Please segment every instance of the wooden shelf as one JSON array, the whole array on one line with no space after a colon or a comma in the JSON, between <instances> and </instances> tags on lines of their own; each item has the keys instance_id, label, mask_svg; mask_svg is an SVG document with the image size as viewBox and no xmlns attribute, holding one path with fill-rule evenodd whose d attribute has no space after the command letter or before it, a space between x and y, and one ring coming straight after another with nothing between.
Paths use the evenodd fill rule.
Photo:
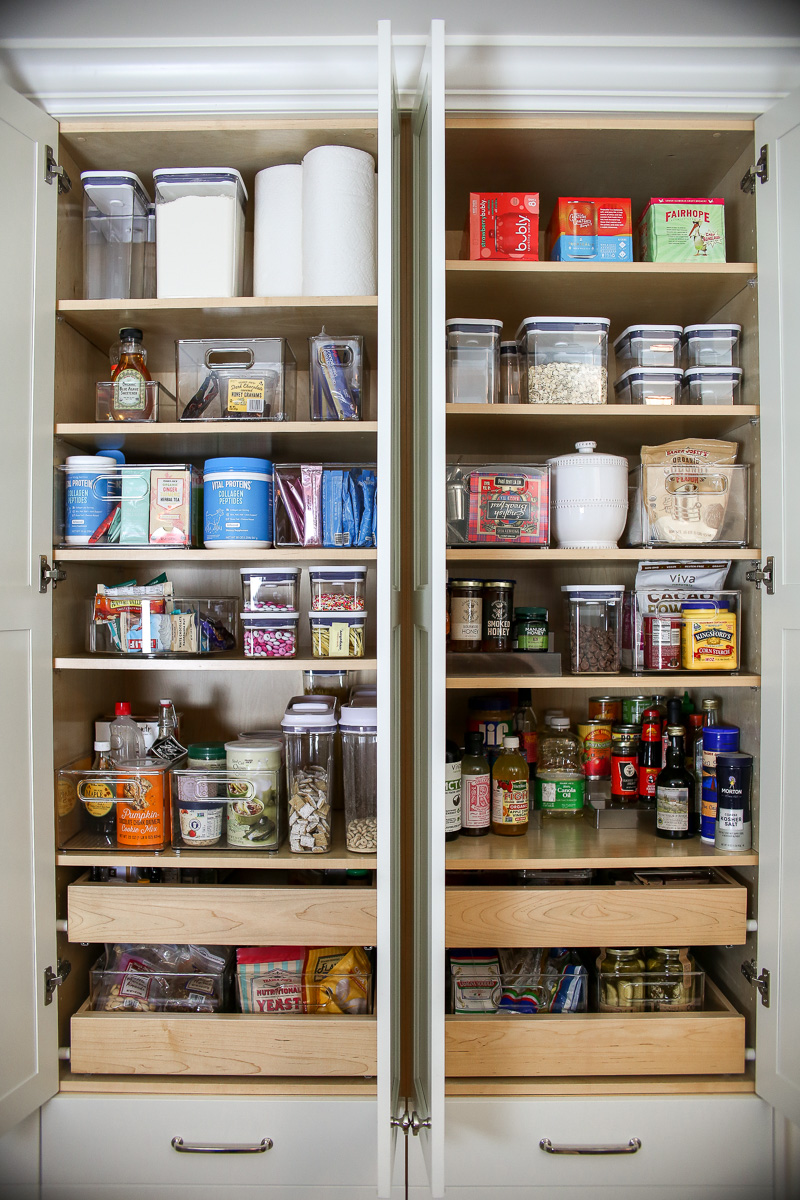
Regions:
<instances>
[{"instance_id":1,"label":"wooden shelf","mask_svg":"<svg viewBox=\"0 0 800 1200\"><path fill-rule=\"evenodd\" d=\"M447 871L496 871L530 869L602 868L606 869L749 866L758 865L758 854L754 851L731 854L720 852L697 837L675 842L656 837L654 833L644 829L597 829L584 819L559 821L546 820L520 837L501 837L491 833L481 838L461 837L445 844L445 865Z\"/></svg>"},{"instance_id":2,"label":"wooden shelf","mask_svg":"<svg viewBox=\"0 0 800 1200\"><path fill-rule=\"evenodd\" d=\"M348 670L371 671L377 670L377 658L353 658L331 659L313 658L275 659L247 658L243 656L207 655L197 658L136 658L85 654L71 657L58 657L54 659L55 670L106 671L179 671L202 672L262 672L267 673L332 669L331 664Z\"/></svg>"},{"instance_id":3,"label":"wooden shelf","mask_svg":"<svg viewBox=\"0 0 800 1200\"><path fill-rule=\"evenodd\" d=\"M323 324L330 335L360 334L364 336L367 354L373 366L377 363L377 296L302 297L255 297L133 300L60 300L57 305L57 316L67 322L106 355L110 344L117 340L120 327L133 326L143 329L149 364L157 371L174 370L175 338L188 339L234 337L286 337L300 368L304 369L308 359L307 337L318 334Z\"/></svg>"},{"instance_id":4,"label":"wooden shelf","mask_svg":"<svg viewBox=\"0 0 800 1200\"><path fill-rule=\"evenodd\" d=\"M233 542L230 549L185 549L173 546L128 547L122 546L92 548L88 547L54 548L54 558L60 563L74 562L102 564L170 561L190 566L201 564L254 563L261 565L277 565L285 563L317 563L323 564L372 563L377 562L377 551L372 549L302 548L237 549Z\"/></svg>"},{"instance_id":5,"label":"wooden shelf","mask_svg":"<svg viewBox=\"0 0 800 1200\"><path fill-rule=\"evenodd\" d=\"M274 1076L263 1078L196 1076L186 1078L171 1076L102 1075L73 1073L67 1068L62 1070L59 1087L61 1093L191 1096L269 1097L308 1096L316 1098L329 1097L374 1097L378 1092L375 1078L341 1077L310 1077Z\"/></svg>"},{"instance_id":6,"label":"wooden shelf","mask_svg":"<svg viewBox=\"0 0 800 1200\"><path fill-rule=\"evenodd\" d=\"M445 1096L504 1096L508 1097L627 1096L735 1094L755 1094L755 1081L746 1074L738 1075L696 1076L666 1076L603 1077L576 1076L567 1079L560 1077L522 1079L510 1077L466 1077L445 1080Z\"/></svg>"},{"instance_id":7,"label":"wooden shelf","mask_svg":"<svg viewBox=\"0 0 800 1200\"><path fill-rule=\"evenodd\" d=\"M599 693L640 690L657 679L659 686L675 689L703 686L707 688L758 688L761 684L760 674L715 674L696 671L687 673L664 673L633 676L626 673L610 675L562 675L558 676L526 674L502 675L447 675L446 685L449 690L480 690L523 687L540 690L568 689L573 690L595 690Z\"/></svg>"},{"instance_id":8,"label":"wooden shelf","mask_svg":"<svg viewBox=\"0 0 800 1200\"><path fill-rule=\"evenodd\" d=\"M87 453L107 449L122 449L141 460L151 457L160 461L182 461L224 455L262 454L267 456L280 455L292 459L311 460L374 461L376 454L377 422L299 421L276 422L261 421L213 420L215 421L134 423L130 422L62 423L55 425L55 435Z\"/></svg>"},{"instance_id":9,"label":"wooden shelf","mask_svg":"<svg viewBox=\"0 0 800 1200\"><path fill-rule=\"evenodd\" d=\"M711 558L751 561L761 560L761 550L757 548L733 548L721 549L710 552L708 548L687 547L629 548L602 549L514 548L475 547L449 548L446 553L447 563L500 563L532 564L547 563L598 562L653 560L707 561Z\"/></svg>"},{"instance_id":10,"label":"wooden shelf","mask_svg":"<svg viewBox=\"0 0 800 1200\"><path fill-rule=\"evenodd\" d=\"M448 455L477 453L507 457L516 452L524 458L532 453L538 458L572 449L571 442L578 440L596 440L601 449L612 446L615 452L639 456L642 444L654 444L684 436L707 437L727 433L759 417L760 409L755 405L687 405L665 406L631 405L534 405L524 404L504 405L446 404L446 418Z\"/></svg>"}]
</instances>

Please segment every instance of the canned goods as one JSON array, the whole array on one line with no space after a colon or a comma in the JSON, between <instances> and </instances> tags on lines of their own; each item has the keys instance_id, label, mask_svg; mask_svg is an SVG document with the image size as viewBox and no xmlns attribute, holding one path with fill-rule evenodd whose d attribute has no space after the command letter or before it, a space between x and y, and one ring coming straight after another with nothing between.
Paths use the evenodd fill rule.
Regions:
<instances>
[{"instance_id":1,"label":"canned goods","mask_svg":"<svg viewBox=\"0 0 800 1200\"><path fill-rule=\"evenodd\" d=\"M642 717L646 709L652 708L653 697L649 695L638 695L640 696L626 697L622 699L622 723L638 727L641 723Z\"/></svg>"},{"instance_id":2,"label":"canned goods","mask_svg":"<svg viewBox=\"0 0 800 1200\"><path fill-rule=\"evenodd\" d=\"M604 696L591 696L588 702L588 718L598 718L612 722L618 722L622 720L622 701L620 697Z\"/></svg>"},{"instance_id":3,"label":"canned goods","mask_svg":"<svg viewBox=\"0 0 800 1200\"><path fill-rule=\"evenodd\" d=\"M657 670L676 670L680 667L681 651L681 636L682 622L680 617L657 614L649 614L644 617L643 625L644 631L644 664L646 669Z\"/></svg>"},{"instance_id":4,"label":"canned goods","mask_svg":"<svg viewBox=\"0 0 800 1200\"><path fill-rule=\"evenodd\" d=\"M611 773L611 722L598 718L576 726L581 746L581 759L586 777L591 779L608 778Z\"/></svg>"},{"instance_id":5,"label":"canned goods","mask_svg":"<svg viewBox=\"0 0 800 1200\"><path fill-rule=\"evenodd\" d=\"M611 770L611 799L624 803L636 803L639 792L638 750L638 739L632 739L616 741L612 747Z\"/></svg>"}]
</instances>

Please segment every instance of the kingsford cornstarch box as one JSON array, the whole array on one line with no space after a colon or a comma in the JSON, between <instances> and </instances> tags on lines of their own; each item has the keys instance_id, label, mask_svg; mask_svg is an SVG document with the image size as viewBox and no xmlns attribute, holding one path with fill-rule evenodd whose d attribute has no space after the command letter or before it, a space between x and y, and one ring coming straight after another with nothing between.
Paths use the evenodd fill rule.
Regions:
<instances>
[{"instance_id":1,"label":"kingsford cornstarch box","mask_svg":"<svg viewBox=\"0 0 800 1200\"><path fill-rule=\"evenodd\" d=\"M632 262L633 258L631 203L630 198L590 197L558 197L547 230L548 258L553 261Z\"/></svg>"},{"instance_id":2,"label":"kingsford cornstarch box","mask_svg":"<svg viewBox=\"0 0 800 1200\"><path fill-rule=\"evenodd\" d=\"M724 203L723 198L651 198L640 218L637 229L639 257L641 261L681 263L688 262L726 262Z\"/></svg>"}]
</instances>

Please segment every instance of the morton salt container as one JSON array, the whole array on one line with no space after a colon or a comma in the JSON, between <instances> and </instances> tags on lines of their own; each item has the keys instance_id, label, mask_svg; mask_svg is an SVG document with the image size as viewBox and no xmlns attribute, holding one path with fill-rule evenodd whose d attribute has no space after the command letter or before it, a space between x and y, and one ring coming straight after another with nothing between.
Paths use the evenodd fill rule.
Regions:
<instances>
[{"instance_id":1,"label":"morton salt container","mask_svg":"<svg viewBox=\"0 0 800 1200\"><path fill-rule=\"evenodd\" d=\"M562 455L549 460L551 476L552 516L555 536L560 548L615 548L626 524L628 504L628 462L624 456L594 453L597 444L591 440L575 443L578 453Z\"/></svg>"},{"instance_id":2,"label":"morton salt container","mask_svg":"<svg viewBox=\"0 0 800 1200\"><path fill-rule=\"evenodd\" d=\"M239 457L225 457L206 460L204 467L204 544L207 549L227 548L233 543L239 548L270 548L273 544L274 476L273 464L267 459Z\"/></svg>"}]
</instances>

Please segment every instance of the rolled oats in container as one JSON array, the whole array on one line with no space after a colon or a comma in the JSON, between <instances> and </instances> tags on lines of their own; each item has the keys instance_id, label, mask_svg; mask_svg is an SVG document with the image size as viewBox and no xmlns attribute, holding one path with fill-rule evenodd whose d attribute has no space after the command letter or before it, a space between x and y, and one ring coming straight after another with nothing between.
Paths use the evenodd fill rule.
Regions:
<instances>
[{"instance_id":1,"label":"rolled oats in container","mask_svg":"<svg viewBox=\"0 0 800 1200\"><path fill-rule=\"evenodd\" d=\"M609 319L601 317L547 317L527 317L519 327L516 338L520 359L520 369L527 381L527 402L534 404L605 404L607 400L607 367Z\"/></svg>"}]
</instances>

